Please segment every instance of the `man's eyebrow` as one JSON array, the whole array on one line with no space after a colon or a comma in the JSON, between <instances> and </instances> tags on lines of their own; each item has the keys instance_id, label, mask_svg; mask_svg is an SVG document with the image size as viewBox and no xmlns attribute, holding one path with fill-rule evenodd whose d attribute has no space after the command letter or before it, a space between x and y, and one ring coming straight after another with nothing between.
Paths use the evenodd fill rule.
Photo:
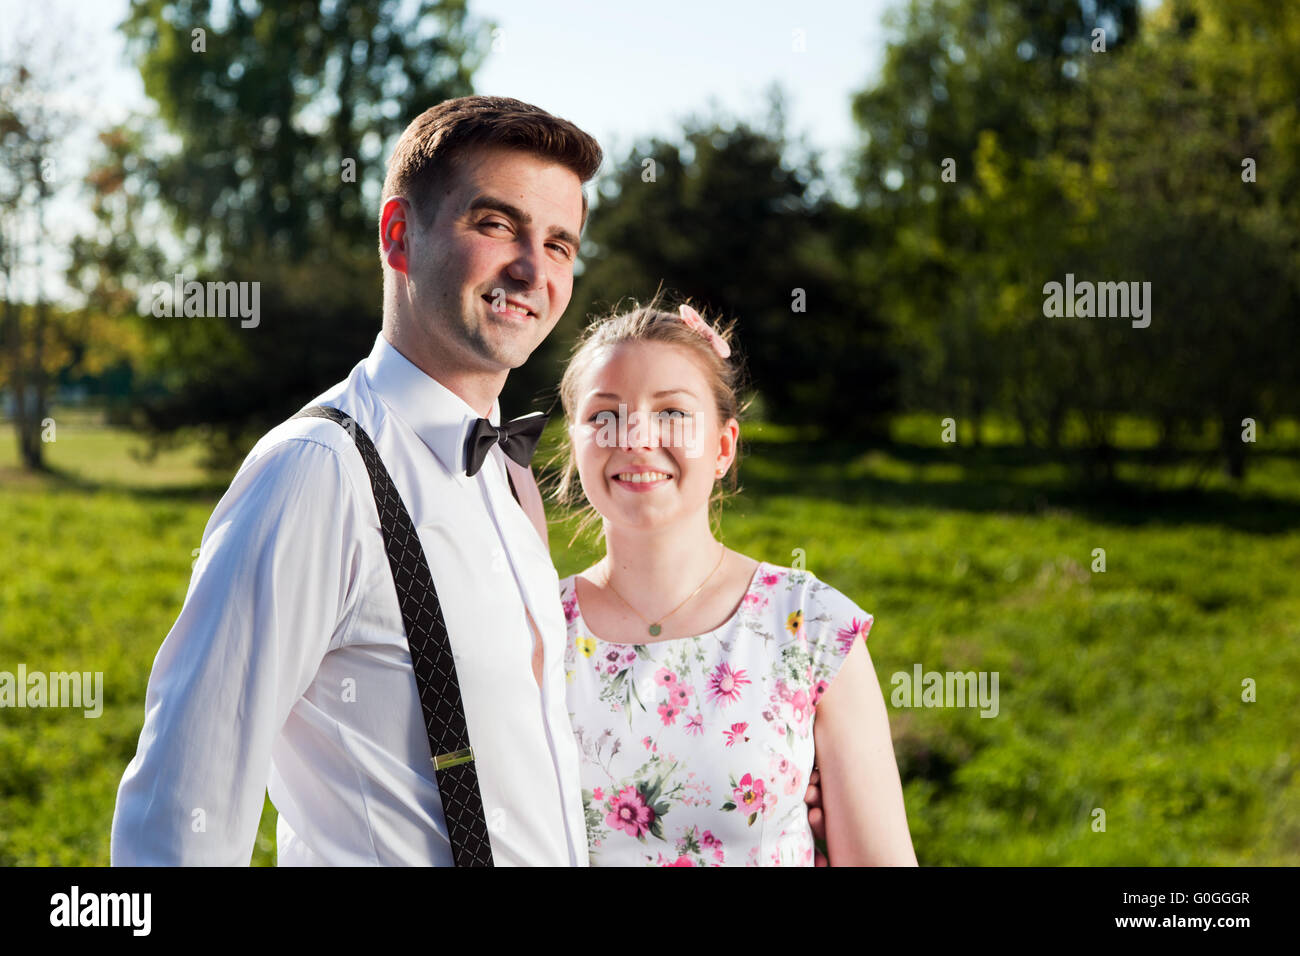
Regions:
<instances>
[{"instance_id":1,"label":"man's eyebrow","mask_svg":"<svg viewBox=\"0 0 1300 956\"><path fill-rule=\"evenodd\" d=\"M509 202L487 195L479 195L470 204L466 212L472 212L483 209L497 211L513 219L522 225L532 225L533 220L531 216ZM568 243L573 246L576 251L580 246L580 241L578 237L563 227L552 227L549 234L553 238L557 238Z\"/></svg>"},{"instance_id":2,"label":"man's eyebrow","mask_svg":"<svg viewBox=\"0 0 1300 956\"><path fill-rule=\"evenodd\" d=\"M653 398L659 398L674 394L680 393L688 395L692 397L698 397L691 390L677 388L655 392ZM620 399L619 395L615 393L604 392L600 392L589 395L589 398L602 399Z\"/></svg>"}]
</instances>

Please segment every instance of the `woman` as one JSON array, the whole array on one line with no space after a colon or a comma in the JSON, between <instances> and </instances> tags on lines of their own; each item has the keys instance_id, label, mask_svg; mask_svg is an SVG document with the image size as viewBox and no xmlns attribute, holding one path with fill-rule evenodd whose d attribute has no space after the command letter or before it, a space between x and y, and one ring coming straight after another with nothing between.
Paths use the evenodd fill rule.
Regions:
<instances>
[{"instance_id":1,"label":"woman","mask_svg":"<svg viewBox=\"0 0 1300 956\"><path fill-rule=\"evenodd\" d=\"M813 865L814 847L803 796L814 766L819 767L830 865L915 865L883 699L865 642L873 617L809 572L758 560L725 547L710 529L710 506L721 498L719 483L729 474L733 491L739 440L739 363L730 356L729 329L716 331L689 305L669 313L652 304L603 319L586 328L562 378L561 399L569 427L568 459L556 494L571 504L580 485L602 526L606 555L593 566L560 582L569 630L566 658L569 709L580 748L590 856L592 865Z\"/></svg>"}]
</instances>

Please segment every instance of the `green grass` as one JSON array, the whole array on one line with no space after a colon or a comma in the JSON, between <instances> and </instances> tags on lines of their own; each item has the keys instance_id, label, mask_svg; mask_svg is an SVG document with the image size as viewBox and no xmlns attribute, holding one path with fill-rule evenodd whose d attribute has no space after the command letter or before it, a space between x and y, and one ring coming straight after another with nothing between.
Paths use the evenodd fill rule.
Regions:
<instances>
[{"instance_id":1,"label":"green grass","mask_svg":"<svg viewBox=\"0 0 1300 956\"><path fill-rule=\"evenodd\" d=\"M974 709L890 709L913 840L922 864L1202 865L1300 863L1300 461L1292 423L1252 449L1247 480L1240 488L1212 473L1199 490L1178 490L1196 469L1193 462L1154 464L1140 422L1123 428L1118 472L1126 485L1106 492L1073 483L1069 466L1012 445L1012 429L991 427L988 448L942 445L937 415L902 419L890 445L871 449L844 442L808 442L797 429L749 425L741 473L746 491L726 509L722 533L729 546L775 563L790 564L799 548L809 569L875 615L870 647L888 700L893 672L924 669L999 672L1000 714L985 720ZM104 671L105 713L95 721L65 710L0 710L0 864L105 864L116 787L138 741L148 669L184 598L193 547L228 476L205 476L193 447L168 453L149 466L128 454L142 442L121 432L69 424L49 448L54 476L29 477L15 471L13 435L0 429L0 669ZM561 576L586 567L600 552L594 541L569 543L571 520L553 526L552 549ZM268 803L254 857L258 865L274 861L274 811ZM1091 571L1094 548L1105 548L1106 573ZM1242 681L1255 681L1257 701L1242 701ZM1097 808L1105 811L1105 832L1091 828Z\"/></svg>"}]
</instances>

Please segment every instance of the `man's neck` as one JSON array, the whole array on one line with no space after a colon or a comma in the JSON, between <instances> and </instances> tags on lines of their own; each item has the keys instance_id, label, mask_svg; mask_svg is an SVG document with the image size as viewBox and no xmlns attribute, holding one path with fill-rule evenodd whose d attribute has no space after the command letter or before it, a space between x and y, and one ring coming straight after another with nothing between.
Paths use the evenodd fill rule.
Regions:
<instances>
[{"instance_id":1,"label":"man's neck","mask_svg":"<svg viewBox=\"0 0 1300 956\"><path fill-rule=\"evenodd\" d=\"M484 372L457 368L445 361L439 362L430 349L415 349L405 342L395 342L392 330L386 325L382 333L388 344L424 373L450 391L471 407L480 417L490 418L491 410L505 384L508 372Z\"/></svg>"}]
</instances>

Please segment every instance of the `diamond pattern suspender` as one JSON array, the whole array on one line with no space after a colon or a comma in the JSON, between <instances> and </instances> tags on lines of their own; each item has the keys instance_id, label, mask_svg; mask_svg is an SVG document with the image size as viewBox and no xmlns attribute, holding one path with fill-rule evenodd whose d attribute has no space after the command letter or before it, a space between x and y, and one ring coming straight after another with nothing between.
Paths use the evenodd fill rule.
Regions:
<instances>
[{"instance_id":1,"label":"diamond pattern suspender","mask_svg":"<svg viewBox=\"0 0 1300 956\"><path fill-rule=\"evenodd\" d=\"M334 407L314 406L293 416L326 418L339 424L352 436L367 469L408 642L455 865L459 867L493 866L493 860L478 780L447 630L427 559L413 523L371 439L355 421Z\"/></svg>"}]
</instances>

